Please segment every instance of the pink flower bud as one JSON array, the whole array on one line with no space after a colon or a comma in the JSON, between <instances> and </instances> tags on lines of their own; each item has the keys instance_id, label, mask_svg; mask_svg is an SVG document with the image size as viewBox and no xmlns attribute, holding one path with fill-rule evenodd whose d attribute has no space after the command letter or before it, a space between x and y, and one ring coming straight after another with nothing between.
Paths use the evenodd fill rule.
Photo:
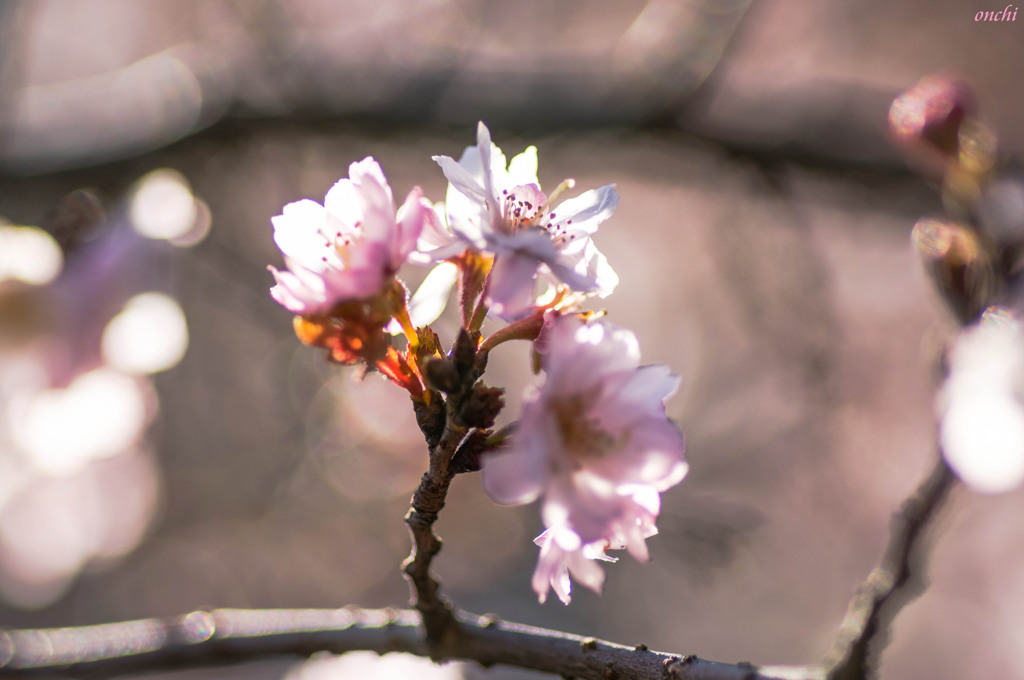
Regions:
<instances>
[{"instance_id":1,"label":"pink flower bud","mask_svg":"<svg viewBox=\"0 0 1024 680\"><path fill-rule=\"evenodd\" d=\"M907 151L915 162L931 175L943 176L949 159L956 157L960 146L959 135L964 121L975 113L975 95L966 81L950 75L929 75L894 100L889 112L889 130L896 143Z\"/></svg>"}]
</instances>

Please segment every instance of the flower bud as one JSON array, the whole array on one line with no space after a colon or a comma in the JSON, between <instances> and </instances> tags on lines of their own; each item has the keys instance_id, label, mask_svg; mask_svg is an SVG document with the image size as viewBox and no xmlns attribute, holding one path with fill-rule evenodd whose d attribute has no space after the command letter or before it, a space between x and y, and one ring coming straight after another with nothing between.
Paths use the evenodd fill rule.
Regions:
<instances>
[{"instance_id":1,"label":"flower bud","mask_svg":"<svg viewBox=\"0 0 1024 680\"><path fill-rule=\"evenodd\" d=\"M445 402L437 393L433 393L433 397L428 400L413 400L414 411L417 425L424 435L427 445L432 448L437 445L443 434L446 422L445 407Z\"/></svg>"},{"instance_id":2,"label":"flower bud","mask_svg":"<svg viewBox=\"0 0 1024 680\"><path fill-rule=\"evenodd\" d=\"M418 344L416 350L417 357L424 358L442 355L440 338L432 328L425 326L416 329Z\"/></svg>"},{"instance_id":3,"label":"flower bud","mask_svg":"<svg viewBox=\"0 0 1024 680\"><path fill-rule=\"evenodd\" d=\"M504 392L502 388L489 387L477 382L463 406L460 414L463 422L470 427L485 429L493 427L496 418L504 406Z\"/></svg>"},{"instance_id":4,"label":"flower bud","mask_svg":"<svg viewBox=\"0 0 1024 680\"><path fill-rule=\"evenodd\" d=\"M451 352L451 358L460 378L464 379L475 369L477 344L479 339L479 333L471 333L461 328Z\"/></svg>"},{"instance_id":5,"label":"flower bud","mask_svg":"<svg viewBox=\"0 0 1024 680\"><path fill-rule=\"evenodd\" d=\"M448 359L444 359L435 358L427 361L424 367L424 375L430 387L448 393L457 391L460 383L458 371L456 370L454 362Z\"/></svg>"},{"instance_id":6,"label":"flower bud","mask_svg":"<svg viewBox=\"0 0 1024 680\"><path fill-rule=\"evenodd\" d=\"M489 432L485 430L475 430L468 435L456 451L451 461L450 468L454 473L475 472L481 470L481 456L490 449L487 443Z\"/></svg>"},{"instance_id":7,"label":"flower bud","mask_svg":"<svg viewBox=\"0 0 1024 680\"><path fill-rule=\"evenodd\" d=\"M964 225L932 219L921 219L915 226L912 233L912 240L936 289L954 313L961 324L966 324L974 320L988 305L996 290L996 276L990 251L975 231Z\"/></svg>"},{"instance_id":8,"label":"flower bud","mask_svg":"<svg viewBox=\"0 0 1024 680\"><path fill-rule=\"evenodd\" d=\"M958 139L960 128L965 118L975 113L975 96L969 85L963 80L946 75L929 75L894 100L889 113L889 125L891 131L898 141L909 143L925 142L948 155L956 152L959 145Z\"/></svg>"},{"instance_id":9,"label":"flower bud","mask_svg":"<svg viewBox=\"0 0 1024 680\"><path fill-rule=\"evenodd\" d=\"M944 203L951 214L967 214L973 211L990 179L997 160L997 140L995 134L987 126L975 119L968 119L961 128L959 135L959 147L955 162L950 164L943 180L942 190Z\"/></svg>"},{"instance_id":10,"label":"flower bud","mask_svg":"<svg viewBox=\"0 0 1024 680\"><path fill-rule=\"evenodd\" d=\"M947 75L933 75L926 77L894 100L889 112L889 130L895 142L907 152L915 163L926 173L935 177L944 176L952 160L956 158L960 148L960 132L965 119L973 115L975 110L975 95L966 81Z\"/></svg>"}]
</instances>

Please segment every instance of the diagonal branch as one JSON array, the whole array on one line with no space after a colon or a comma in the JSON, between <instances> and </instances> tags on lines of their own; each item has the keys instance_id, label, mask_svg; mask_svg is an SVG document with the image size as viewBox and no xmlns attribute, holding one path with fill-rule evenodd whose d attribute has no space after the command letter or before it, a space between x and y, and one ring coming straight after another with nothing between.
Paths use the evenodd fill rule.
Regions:
<instances>
[{"instance_id":1,"label":"diagonal branch","mask_svg":"<svg viewBox=\"0 0 1024 680\"><path fill-rule=\"evenodd\" d=\"M881 562L871 573L851 601L836 641L825 661L830 680L857 680L872 677L881 651L888 640L890 624L898 612L925 589L923 567L927 557L926 531L936 518L956 479L940 453L934 466L926 478L893 516L888 544Z\"/></svg>"}]
</instances>

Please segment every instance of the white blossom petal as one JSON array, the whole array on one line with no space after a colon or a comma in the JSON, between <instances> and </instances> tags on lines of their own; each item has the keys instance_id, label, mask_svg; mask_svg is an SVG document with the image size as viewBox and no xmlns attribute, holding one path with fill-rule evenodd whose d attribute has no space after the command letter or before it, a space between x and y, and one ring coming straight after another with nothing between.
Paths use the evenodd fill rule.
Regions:
<instances>
[{"instance_id":1,"label":"white blossom petal","mask_svg":"<svg viewBox=\"0 0 1024 680\"><path fill-rule=\"evenodd\" d=\"M597 229L599 225L611 217L619 202L619 197L613 185L606 185L594 190L589 190L573 198L568 199L560 203L555 210L557 218L553 223L565 227L572 232L588 235L592 235Z\"/></svg>"},{"instance_id":2,"label":"white blossom petal","mask_svg":"<svg viewBox=\"0 0 1024 680\"><path fill-rule=\"evenodd\" d=\"M525 429L535 426L528 419L524 425L524 435L519 441L519 445L512 451L499 450L483 457L482 468L482 477L484 489L490 498L498 503L515 505L529 503L538 498L547 485L550 474L550 470L546 463L544 446L546 438L538 433Z\"/></svg>"},{"instance_id":3,"label":"white blossom petal","mask_svg":"<svg viewBox=\"0 0 1024 680\"><path fill-rule=\"evenodd\" d=\"M509 162L508 171L509 180L514 186L531 184L539 186L537 174L538 168L538 158L536 146L530 146L521 153L517 155Z\"/></svg>"},{"instance_id":4,"label":"white blossom petal","mask_svg":"<svg viewBox=\"0 0 1024 680\"><path fill-rule=\"evenodd\" d=\"M449 297L458 277L458 266L448 262L442 262L430 271L410 300L408 306L411 321L414 327L426 326L434 322L445 309ZM402 333L400 326L395 334Z\"/></svg>"},{"instance_id":5,"label":"white blossom petal","mask_svg":"<svg viewBox=\"0 0 1024 680\"><path fill-rule=\"evenodd\" d=\"M594 406L598 413L607 427L616 430L626 427L637 420L653 413L664 412L663 402L672 396L678 388L681 379L664 364L653 364L639 367L622 376L623 381L610 381L612 394L604 395L605 401Z\"/></svg>"},{"instance_id":6,"label":"white blossom petal","mask_svg":"<svg viewBox=\"0 0 1024 680\"><path fill-rule=\"evenodd\" d=\"M1024 349L1024 337L1019 324L1008 310L995 308L986 311L979 324L962 332L957 340L950 357L950 372L939 399L941 417L939 437L944 455L950 466L969 487L984 493L1000 493L1012 490L1024 483Z\"/></svg>"},{"instance_id":7,"label":"white blossom petal","mask_svg":"<svg viewBox=\"0 0 1024 680\"><path fill-rule=\"evenodd\" d=\"M431 158L440 165L445 176L454 188L465 196L483 201L487 200L487 195L479 180L471 174L451 157L438 155ZM450 198L445 200L450 203Z\"/></svg>"}]
</instances>

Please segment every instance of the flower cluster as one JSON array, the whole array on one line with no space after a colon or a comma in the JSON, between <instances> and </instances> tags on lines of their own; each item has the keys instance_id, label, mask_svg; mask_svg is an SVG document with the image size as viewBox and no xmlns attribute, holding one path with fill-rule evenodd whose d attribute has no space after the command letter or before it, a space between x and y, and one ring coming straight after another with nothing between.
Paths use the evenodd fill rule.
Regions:
<instances>
[{"instance_id":1,"label":"flower cluster","mask_svg":"<svg viewBox=\"0 0 1024 680\"><path fill-rule=\"evenodd\" d=\"M948 375L936 405L940 418L940 442L948 465L974 490L990 493L1012 490L1024 482L1024 357L1019 319L1024 315L1024 278L1021 267L1024 250L1024 181L1020 176L997 171L995 135L977 117L974 93L965 81L949 75L928 76L894 101L890 113L890 134L921 172L940 182L947 216L920 219L913 229L913 242L937 291L962 327L947 355Z\"/></svg>"},{"instance_id":2,"label":"flower cluster","mask_svg":"<svg viewBox=\"0 0 1024 680\"><path fill-rule=\"evenodd\" d=\"M273 220L275 241L285 256L287 271L269 267L277 282L270 292L275 300L295 314L295 331L305 343L326 348L335 361L374 368L410 392L420 412L442 400L441 393L470 395L458 413L467 432L461 451L474 449L473 463L455 455L466 470L482 468L485 491L498 503L519 504L541 499L545 530L536 540L541 552L532 584L542 602L551 588L568 604L571 578L599 592L604 574L594 560L609 560L606 550L624 548L641 562L649 558L645 540L655 533L661 493L686 475L681 432L667 416L664 403L680 380L662 365L641 366L638 340L631 332L591 318L578 308L586 300L611 294L619 280L592 237L614 211L620 199L611 184L565 199L559 198L576 184L569 178L547 195L539 186L536 148L530 147L508 162L481 122L475 146L468 147L457 162L449 156L434 156L449 183L445 202L433 206L416 187L398 210L381 169L371 157L350 166L349 177L334 184L322 205L306 199L289 205ZM499 391L476 383L468 392L457 385L469 374L459 352L487 352L514 338L531 341L545 381L528 396L510 437L490 432L504 403ZM438 335L428 326L441 314L457 281L464 328L449 358L440 352ZM435 266L411 299L396 274L406 262ZM504 325L485 339L479 333L488 315ZM388 335L404 333L408 343L400 350Z\"/></svg>"}]
</instances>

